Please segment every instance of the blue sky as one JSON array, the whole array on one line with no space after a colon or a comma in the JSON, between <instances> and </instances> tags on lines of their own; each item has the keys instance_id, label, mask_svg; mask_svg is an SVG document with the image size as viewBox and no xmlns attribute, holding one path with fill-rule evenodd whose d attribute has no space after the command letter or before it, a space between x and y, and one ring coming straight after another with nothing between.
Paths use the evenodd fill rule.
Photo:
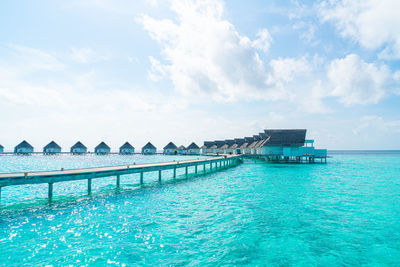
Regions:
<instances>
[{"instance_id":1,"label":"blue sky","mask_svg":"<svg viewBox=\"0 0 400 267\"><path fill-rule=\"evenodd\" d=\"M101 0L75 1L1 1L0 6L0 113L0 143L9 150L24 138L39 149L53 139L66 149L79 139L91 149L104 139L114 150L128 140L138 149L150 140L160 149L172 139L177 145L208 140L233 138L255 134L266 128L308 128L308 138L315 138L317 146L332 149L400 149L400 63L400 19L396 12L400 7L396 1L211 1L184 0L180 1L149 0L145 1Z\"/></svg>"}]
</instances>

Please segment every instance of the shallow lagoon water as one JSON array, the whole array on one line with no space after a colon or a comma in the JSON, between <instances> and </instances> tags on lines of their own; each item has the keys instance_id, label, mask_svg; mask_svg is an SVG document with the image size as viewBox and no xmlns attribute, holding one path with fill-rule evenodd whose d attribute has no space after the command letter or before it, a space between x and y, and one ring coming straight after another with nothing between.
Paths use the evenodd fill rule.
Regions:
<instances>
[{"instance_id":1,"label":"shallow lagoon water","mask_svg":"<svg viewBox=\"0 0 400 267\"><path fill-rule=\"evenodd\" d=\"M56 184L54 190L55 200L49 205L46 200L47 186L41 185L3 188L0 212L0 265L96 265L235 265L273 265L277 266L308 265L332 266L337 265L396 265L400 263L400 160L400 154L370 154L336 154L328 160L328 164L302 165L269 164L261 161L247 160L239 166L219 172L183 179L183 175L174 180L166 172L162 185L157 184L156 174L145 176L146 186L140 187L136 176L122 178L122 191L115 190L115 178L97 179L93 182L93 196L86 197L86 182L72 182ZM114 165L132 163L170 161L173 157L163 156L146 157L140 156L126 157L110 155L106 156L84 156L78 159L68 156L59 156L52 158L41 156L22 157L10 156L0 156L0 172Z\"/></svg>"}]
</instances>

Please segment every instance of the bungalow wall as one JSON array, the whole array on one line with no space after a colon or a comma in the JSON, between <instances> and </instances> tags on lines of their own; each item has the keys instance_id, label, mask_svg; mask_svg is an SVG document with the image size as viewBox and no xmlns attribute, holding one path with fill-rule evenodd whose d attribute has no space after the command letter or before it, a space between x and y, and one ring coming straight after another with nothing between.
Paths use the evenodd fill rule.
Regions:
<instances>
[{"instance_id":1,"label":"bungalow wall","mask_svg":"<svg viewBox=\"0 0 400 267\"><path fill-rule=\"evenodd\" d=\"M87 149L85 148L71 148L71 153L76 154L82 154L87 153Z\"/></svg>"},{"instance_id":2,"label":"bungalow wall","mask_svg":"<svg viewBox=\"0 0 400 267\"><path fill-rule=\"evenodd\" d=\"M61 153L61 148L53 147L48 147L50 148L46 148L43 150L43 154L44 153L50 154Z\"/></svg>"},{"instance_id":3,"label":"bungalow wall","mask_svg":"<svg viewBox=\"0 0 400 267\"><path fill-rule=\"evenodd\" d=\"M188 149L187 152L187 154L192 155L196 155L200 154L200 149Z\"/></svg>"},{"instance_id":4,"label":"bungalow wall","mask_svg":"<svg viewBox=\"0 0 400 267\"><path fill-rule=\"evenodd\" d=\"M95 149L95 153L98 154L106 154L110 153L110 149L108 148L97 148L99 149Z\"/></svg>"},{"instance_id":5,"label":"bungalow wall","mask_svg":"<svg viewBox=\"0 0 400 267\"><path fill-rule=\"evenodd\" d=\"M174 155L178 152L177 151L176 149L168 148L166 149L164 149L164 154L169 155Z\"/></svg>"},{"instance_id":6,"label":"bungalow wall","mask_svg":"<svg viewBox=\"0 0 400 267\"><path fill-rule=\"evenodd\" d=\"M18 153L27 154L35 152L33 150L33 148L27 147L18 147L20 148L15 148L15 149L14 153Z\"/></svg>"},{"instance_id":7,"label":"bungalow wall","mask_svg":"<svg viewBox=\"0 0 400 267\"><path fill-rule=\"evenodd\" d=\"M145 154L155 154L156 153L156 149L150 148L144 148L146 149L142 149L142 153Z\"/></svg>"},{"instance_id":8,"label":"bungalow wall","mask_svg":"<svg viewBox=\"0 0 400 267\"><path fill-rule=\"evenodd\" d=\"M120 154L133 154L134 152L134 148L120 148Z\"/></svg>"}]
</instances>

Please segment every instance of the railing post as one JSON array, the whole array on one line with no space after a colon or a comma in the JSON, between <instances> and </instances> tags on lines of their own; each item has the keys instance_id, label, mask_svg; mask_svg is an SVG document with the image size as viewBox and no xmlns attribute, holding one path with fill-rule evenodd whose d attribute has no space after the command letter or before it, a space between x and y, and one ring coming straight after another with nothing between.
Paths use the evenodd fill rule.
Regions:
<instances>
[{"instance_id":1,"label":"railing post","mask_svg":"<svg viewBox=\"0 0 400 267\"><path fill-rule=\"evenodd\" d=\"M51 200L53 196L53 183L48 183L48 198Z\"/></svg>"},{"instance_id":2,"label":"railing post","mask_svg":"<svg viewBox=\"0 0 400 267\"><path fill-rule=\"evenodd\" d=\"M195 168L195 174L199 173L198 172L198 168L196 163Z\"/></svg>"},{"instance_id":3,"label":"railing post","mask_svg":"<svg viewBox=\"0 0 400 267\"><path fill-rule=\"evenodd\" d=\"M120 175L117 175L116 178L116 187L119 188L120 188Z\"/></svg>"},{"instance_id":4,"label":"railing post","mask_svg":"<svg viewBox=\"0 0 400 267\"><path fill-rule=\"evenodd\" d=\"M143 182L143 172L140 172L140 183L142 186Z\"/></svg>"},{"instance_id":5,"label":"railing post","mask_svg":"<svg viewBox=\"0 0 400 267\"><path fill-rule=\"evenodd\" d=\"M159 170L158 173L158 177L159 183L161 183L161 179L162 173L161 175L161 170Z\"/></svg>"},{"instance_id":6,"label":"railing post","mask_svg":"<svg viewBox=\"0 0 400 267\"><path fill-rule=\"evenodd\" d=\"M186 166L185 169L185 175L187 179L188 176L188 166Z\"/></svg>"},{"instance_id":7,"label":"railing post","mask_svg":"<svg viewBox=\"0 0 400 267\"><path fill-rule=\"evenodd\" d=\"M0 187L0 202L1 200L1 191L2 187Z\"/></svg>"},{"instance_id":8,"label":"railing post","mask_svg":"<svg viewBox=\"0 0 400 267\"><path fill-rule=\"evenodd\" d=\"M176 167L174 167L173 172L173 178L176 178Z\"/></svg>"},{"instance_id":9,"label":"railing post","mask_svg":"<svg viewBox=\"0 0 400 267\"><path fill-rule=\"evenodd\" d=\"M203 172L206 173L206 164L203 164Z\"/></svg>"},{"instance_id":10,"label":"railing post","mask_svg":"<svg viewBox=\"0 0 400 267\"><path fill-rule=\"evenodd\" d=\"M88 180L88 195L90 195L92 190L92 180L90 177Z\"/></svg>"}]
</instances>

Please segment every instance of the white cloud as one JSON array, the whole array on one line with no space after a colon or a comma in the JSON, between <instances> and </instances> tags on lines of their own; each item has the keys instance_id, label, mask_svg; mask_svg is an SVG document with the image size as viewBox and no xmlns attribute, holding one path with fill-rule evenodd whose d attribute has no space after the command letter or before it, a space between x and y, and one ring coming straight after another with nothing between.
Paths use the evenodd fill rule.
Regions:
<instances>
[{"instance_id":1,"label":"white cloud","mask_svg":"<svg viewBox=\"0 0 400 267\"><path fill-rule=\"evenodd\" d=\"M353 134L358 135L362 133L366 134L371 133L388 133L399 134L400 132L400 120L388 120L376 115L367 115L369 116L365 116L361 117L359 122L356 128L353 129Z\"/></svg>"},{"instance_id":2,"label":"white cloud","mask_svg":"<svg viewBox=\"0 0 400 267\"><path fill-rule=\"evenodd\" d=\"M270 45L271 37L266 29L260 30L257 34L257 39L252 40L246 36L239 34L233 25L222 17L223 13L223 4L218 1L171 1L171 10L177 14L177 22L168 19L158 20L145 15L140 16L138 20L149 33L152 38L162 45L163 64L158 60L150 58L152 64L153 78L163 74L171 79L176 89L180 92L187 95L195 94L200 95L206 92L206 96L212 96L215 100L232 101L242 98L247 98L256 96L265 98L274 93L266 83L267 71L259 55L259 51L267 51Z\"/></svg>"},{"instance_id":3,"label":"white cloud","mask_svg":"<svg viewBox=\"0 0 400 267\"><path fill-rule=\"evenodd\" d=\"M57 58L49 53L33 48L20 45L12 44L12 43L7 46L12 49L18 60L21 64L21 67L24 68L30 67L32 69L42 70L55 71L64 70L64 64L60 62Z\"/></svg>"},{"instance_id":4,"label":"white cloud","mask_svg":"<svg viewBox=\"0 0 400 267\"><path fill-rule=\"evenodd\" d=\"M258 39L257 39L253 41L253 45L254 47L263 51L266 52L269 50L272 40L272 38L268 30L266 29L261 29L257 34Z\"/></svg>"},{"instance_id":5,"label":"white cloud","mask_svg":"<svg viewBox=\"0 0 400 267\"><path fill-rule=\"evenodd\" d=\"M331 0L329 1L323 1L320 6L319 11L320 16L323 21L330 21L334 22L340 33L344 37L348 37L354 40L367 49L375 50L377 49L381 50L380 56L383 58L391 58L396 59L400 58L400 21L399 17L400 1L394 0Z\"/></svg>"},{"instance_id":6,"label":"white cloud","mask_svg":"<svg viewBox=\"0 0 400 267\"><path fill-rule=\"evenodd\" d=\"M86 64L94 62L100 59L100 58L92 49L87 47L81 48L73 48L75 47L71 48L71 58L75 61L82 64Z\"/></svg>"},{"instance_id":7,"label":"white cloud","mask_svg":"<svg viewBox=\"0 0 400 267\"><path fill-rule=\"evenodd\" d=\"M388 68L384 65L378 65L371 63L367 63L361 59L358 55L351 54L341 59L336 59L331 62L328 71L328 77L333 85L332 95L338 97L340 101L346 105L359 104L376 104L385 96L387 87L391 79L391 74Z\"/></svg>"}]
</instances>

